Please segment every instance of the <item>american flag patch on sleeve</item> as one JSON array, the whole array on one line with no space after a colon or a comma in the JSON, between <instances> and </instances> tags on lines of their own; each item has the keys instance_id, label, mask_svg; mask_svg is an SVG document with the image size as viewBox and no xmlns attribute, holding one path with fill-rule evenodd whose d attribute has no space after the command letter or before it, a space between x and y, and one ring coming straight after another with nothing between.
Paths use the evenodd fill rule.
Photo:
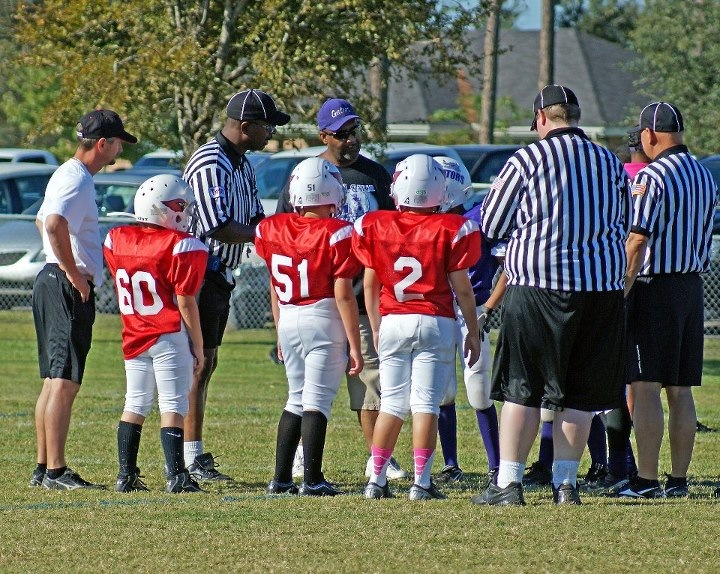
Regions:
<instances>
[{"instance_id":1,"label":"american flag patch on sleeve","mask_svg":"<svg viewBox=\"0 0 720 574\"><path fill-rule=\"evenodd\" d=\"M646 188L646 184L643 184L639 183L634 185L631 193L633 197L638 196L642 196L645 194Z\"/></svg>"}]
</instances>

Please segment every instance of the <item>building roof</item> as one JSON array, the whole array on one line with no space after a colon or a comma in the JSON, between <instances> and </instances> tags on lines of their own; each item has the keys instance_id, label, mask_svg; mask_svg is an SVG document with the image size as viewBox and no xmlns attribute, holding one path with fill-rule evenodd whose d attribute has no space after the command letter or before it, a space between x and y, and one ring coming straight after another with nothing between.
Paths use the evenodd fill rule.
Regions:
<instances>
[{"instance_id":1,"label":"building roof","mask_svg":"<svg viewBox=\"0 0 720 574\"><path fill-rule=\"evenodd\" d=\"M639 58L635 53L618 45L571 28L562 28L555 31L555 48L554 83L568 86L575 92L579 100L582 114L580 125L590 136L601 137L623 134L646 102L635 90L634 77L627 64ZM538 89L540 31L502 29L499 40L501 53L498 57L497 100L509 96L520 111L505 134L527 138L532 117L532 104ZM389 84L387 118L390 136L425 136L429 131L444 128L435 124L431 127L427 120L437 110L458 108L462 82L454 80L439 83L427 74L421 74L422 82L410 82L406 79L392 79ZM484 31L475 31L469 35L469 45L475 53L482 55ZM474 94L482 94L482 77L469 77L466 83Z\"/></svg>"}]
</instances>

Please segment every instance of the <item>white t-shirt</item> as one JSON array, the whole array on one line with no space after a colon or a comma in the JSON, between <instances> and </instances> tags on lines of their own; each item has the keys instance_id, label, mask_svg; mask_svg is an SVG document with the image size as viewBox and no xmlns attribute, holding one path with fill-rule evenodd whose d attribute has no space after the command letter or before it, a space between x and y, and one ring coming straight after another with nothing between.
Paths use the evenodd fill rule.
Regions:
<instances>
[{"instance_id":1,"label":"white t-shirt","mask_svg":"<svg viewBox=\"0 0 720 574\"><path fill-rule=\"evenodd\" d=\"M54 214L62 216L68 223L72 252L79 271L92 277L96 288L101 285L103 272L102 245L100 235L95 186L92 176L83 163L72 157L54 172L47 186L45 196L37 217L43 224L48 216ZM46 233L43 233L43 245L47 263L60 263L52 248Z\"/></svg>"}]
</instances>

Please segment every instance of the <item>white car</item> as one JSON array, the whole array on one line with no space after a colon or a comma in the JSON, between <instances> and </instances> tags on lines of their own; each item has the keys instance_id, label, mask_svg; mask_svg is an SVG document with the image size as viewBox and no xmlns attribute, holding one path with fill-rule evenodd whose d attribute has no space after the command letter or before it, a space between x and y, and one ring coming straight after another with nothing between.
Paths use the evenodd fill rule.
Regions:
<instances>
[{"instance_id":1,"label":"white car","mask_svg":"<svg viewBox=\"0 0 720 574\"><path fill-rule=\"evenodd\" d=\"M46 164L55 166L59 165L57 158L50 152L46 150L36 149L14 148L0 148L0 163L35 163Z\"/></svg>"}]
</instances>

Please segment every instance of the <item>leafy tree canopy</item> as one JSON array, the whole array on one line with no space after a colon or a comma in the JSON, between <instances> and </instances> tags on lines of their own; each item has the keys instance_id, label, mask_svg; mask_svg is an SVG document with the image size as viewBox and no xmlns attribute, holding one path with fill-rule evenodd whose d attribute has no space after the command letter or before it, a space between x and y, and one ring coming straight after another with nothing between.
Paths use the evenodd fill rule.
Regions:
<instances>
[{"instance_id":1,"label":"leafy tree canopy","mask_svg":"<svg viewBox=\"0 0 720 574\"><path fill-rule=\"evenodd\" d=\"M603 38L609 41L619 43L627 47L629 43L629 37L635 26L636 20L640 12L642 3L640 0L560 0L557 22L559 27L571 27L595 36Z\"/></svg>"},{"instance_id":2,"label":"leafy tree canopy","mask_svg":"<svg viewBox=\"0 0 720 574\"><path fill-rule=\"evenodd\" d=\"M462 36L463 29L480 24L484 16L484 1L469 9L459 4L448 7L429 0L237 0L191 2L182 0L73 0L48 0L36 3L20 3L15 19L15 43L20 47L13 68L31 71L14 85L13 96L17 110L27 104L27 94L35 94L28 118L34 134L66 134L84 112L101 105L119 111L132 131L157 145L180 147L189 154L221 125L225 104L233 92L250 86L271 92L280 106L291 113L293 123L312 122L324 95L344 95L352 98L372 127L377 107L366 80L368 68L376 57L386 56L390 64L389 74L420 72L420 65L436 74L453 74L458 65L476 71L478 62L466 51ZM47 100L37 94L52 94Z\"/></svg>"},{"instance_id":3,"label":"leafy tree canopy","mask_svg":"<svg viewBox=\"0 0 720 574\"><path fill-rule=\"evenodd\" d=\"M643 90L648 94L649 101L661 99L677 105L684 116L686 132L685 141L694 153L701 154L719 153L720 149L720 138L717 127L720 123L720 79L717 74L720 52L720 3L715 0L645 0L645 8L638 17L637 26L631 36L632 43L643 59L642 67L637 70L638 76L649 87Z\"/></svg>"}]
</instances>

